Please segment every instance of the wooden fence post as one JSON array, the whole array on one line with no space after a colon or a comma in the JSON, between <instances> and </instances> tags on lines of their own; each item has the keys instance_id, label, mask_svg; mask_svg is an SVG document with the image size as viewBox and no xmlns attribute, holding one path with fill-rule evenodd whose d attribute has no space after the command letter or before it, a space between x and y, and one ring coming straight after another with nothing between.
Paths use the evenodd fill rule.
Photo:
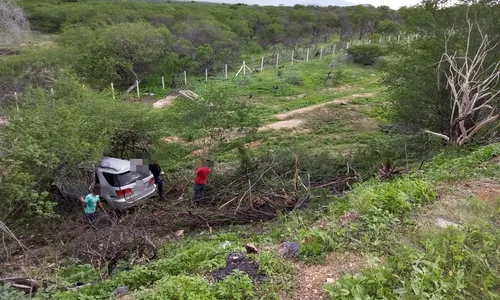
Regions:
<instances>
[{"instance_id":1,"label":"wooden fence post","mask_svg":"<svg viewBox=\"0 0 500 300\"><path fill-rule=\"evenodd\" d=\"M206 67L205 72L205 80L207 83L208 79L208 70Z\"/></svg>"},{"instance_id":2,"label":"wooden fence post","mask_svg":"<svg viewBox=\"0 0 500 300\"><path fill-rule=\"evenodd\" d=\"M262 55L261 60L261 66L260 70L262 73L263 69L264 62L264 58Z\"/></svg>"},{"instance_id":3,"label":"wooden fence post","mask_svg":"<svg viewBox=\"0 0 500 300\"><path fill-rule=\"evenodd\" d=\"M382 37L380 37L379 40L379 44L382 44Z\"/></svg>"},{"instance_id":4,"label":"wooden fence post","mask_svg":"<svg viewBox=\"0 0 500 300\"><path fill-rule=\"evenodd\" d=\"M346 46L346 50L349 49L350 42L347 42Z\"/></svg>"},{"instance_id":5,"label":"wooden fence post","mask_svg":"<svg viewBox=\"0 0 500 300\"><path fill-rule=\"evenodd\" d=\"M276 62L276 68L279 68L279 53L277 53Z\"/></svg>"},{"instance_id":6,"label":"wooden fence post","mask_svg":"<svg viewBox=\"0 0 500 300\"><path fill-rule=\"evenodd\" d=\"M184 78L185 86L187 86L187 74L185 70L184 72Z\"/></svg>"},{"instance_id":7,"label":"wooden fence post","mask_svg":"<svg viewBox=\"0 0 500 300\"><path fill-rule=\"evenodd\" d=\"M292 54L291 65L295 64L294 63L294 51L292 51Z\"/></svg>"},{"instance_id":8,"label":"wooden fence post","mask_svg":"<svg viewBox=\"0 0 500 300\"><path fill-rule=\"evenodd\" d=\"M309 60L309 53L310 49L308 47L306 54L306 62L310 61Z\"/></svg>"},{"instance_id":9,"label":"wooden fence post","mask_svg":"<svg viewBox=\"0 0 500 300\"><path fill-rule=\"evenodd\" d=\"M336 50L336 43L333 47L333 50L332 59L334 59Z\"/></svg>"},{"instance_id":10,"label":"wooden fence post","mask_svg":"<svg viewBox=\"0 0 500 300\"><path fill-rule=\"evenodd\" d=\"M17 92L14 92L14 94L16 105L16 111L19 112L18 97L18 96Z\"/></svg>"},{"instance_id":11,"label":"wooden fence post","mask_svg":"<svg viewBox=\"0 0 500 300\"><path fill-rule=\"evenodd\" d=\"M165 89L165 83L164 76L162 76L162 89Z\"/></svg>"},{"instance_id":12,"label":"wooden fence post","mask_svg":"<svg viewBox=\"0 0 500 300\"><path fill-rule=\"evenodd\" d=\"M318 59L322 60L323 51L323 47L321 47L320 52L320 58Z\"/></svg>"},{"instance_id":13,"label":"wooden fence post","mask_svg":"<svg viewBox=\"0 0 500 300\"><path fill-rule=\"evenodd\" d=\"M391 35L389 35L388 41L390 44L391 40Z\"/></svg>"},{"instance_id":14,"label":"wooden fence post","mask_svg":"<svg viewBox=\"0 0 500 300\"><path fill-rule=\"evenodd\" d=\"M246 75L246 64L244 60L243 62L243 68L242 66L243 70L243 75Z\"/></svg>"},{"instance_id":15,"label":"wooden fence post","mask_svg":"<svg viewBox=\"0 0 500 300\"><path fill-rule=\"evenodd\" d=\"M136 81L136 87L137 93L137 97L140 98L140 92L139 83L137 79Z\"/></svg>"},{"instance_id":16,"label":"wooden fence post","mask_svg":"<svg viewBox=\"0 0 500 300\"><path fill-rule=\"evenodd\" d=\"M397 42L399 45L400 41L400 35L398 35L398 39Z\"/></svg>"},{"instance_id":17,"label":"wooden fence post","mask_svg":"<svg viewBox=\"0 0 500 300\"><path fill-rule=\"evenodd\" d=\"M54 91L52 87L50 90L51 95L54 95Z\"/></svg>"},{"instance_id":18,"label":"wooden fence post","mask_svg":"<svg viewBox=\"0 0 500 300\"><path fill-rule=\"evenodd\" d=\"M115 84L111 83L111 88L113 101L115 98L115 94L114 85Z\"/></svg>"},{"instance_id":19,"label":"wooden fence post","mask_svg":"<svg viewBox=\"0 0 500 300\"><path fill-rule=\"evenodd\" d=\"M227 64L225 64L225 79L229 78L228 77Z\"/></svg>"}]
</instances>

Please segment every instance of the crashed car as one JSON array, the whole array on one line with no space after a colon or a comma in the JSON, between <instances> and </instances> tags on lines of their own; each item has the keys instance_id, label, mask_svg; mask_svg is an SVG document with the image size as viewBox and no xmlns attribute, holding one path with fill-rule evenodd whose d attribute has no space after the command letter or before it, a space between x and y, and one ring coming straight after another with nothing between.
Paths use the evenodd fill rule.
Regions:
<instances>
[{"instance_id":1,"label":"crashed car","mask_svg":"<svg viewBox=\"0 0 500 300\"><path fill-rule=\"evenodd\" d=\"M97 164L81 164L76 167L63 166L60 171L58 176L52 184L51 189L52 197L62 206L75 205L80 197L85 195L95 187L99 188L99 196L108 203L111 208L117 210L124 210L140 204L152 197L156 195L156 187L154 179L147 165L141 166L134 162L127 160L109 157L105 157Z\"/></svg>"}]
</instances>

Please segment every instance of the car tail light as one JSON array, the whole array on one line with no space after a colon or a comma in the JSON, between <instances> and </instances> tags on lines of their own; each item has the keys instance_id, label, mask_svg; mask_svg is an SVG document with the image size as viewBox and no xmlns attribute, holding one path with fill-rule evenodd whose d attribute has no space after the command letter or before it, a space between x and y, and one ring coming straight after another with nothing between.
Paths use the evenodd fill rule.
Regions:
<instances>
[{"instance_id":1,"label":"car tail light","mask_svg":"<svg viewBox=\"0 0 500 300\"><path fill-rule=\"evenodd\" d=\"M122 190L117 190L116 193L118 197L122 197L132 194L132 190L129 188Z\"/></svg>"},{"instance_id":2,"label":"car tail light","mask_svg":"<svg viewBox=\"0 0 500 300\"><path fill-rule=\"evenodd\" d=\"M155 180L153 176L149 181L149 184L153 184Z\"/></svg>"}]
</instances>

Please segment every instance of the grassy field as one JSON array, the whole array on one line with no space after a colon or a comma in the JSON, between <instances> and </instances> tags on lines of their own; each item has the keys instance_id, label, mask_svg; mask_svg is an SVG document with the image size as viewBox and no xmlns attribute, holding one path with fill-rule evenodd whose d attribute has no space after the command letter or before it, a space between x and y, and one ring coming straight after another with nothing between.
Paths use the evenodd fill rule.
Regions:
<instances>
[{"instance_id":1,"label":"grassy field","mask_svg":"<svg viewBox=\"0 0 500 300\"><path fill-rule=\"evenodd\" d=\"M362 145L366 141L378 138L377 125L384 121L384 96L379 84L380 74L373 68L365 68L352 64L336 63L332 66L328 60L297 64L279 69L269 69L244 76L232 77L226 80L221 78L217 79L193 81L190 84L190 89L202 96L214 90L223 90L227 96L249 105L251 114L255 120L259 130L245 136L243 140L250 152L261 153L284 147L304 147L316 151L327 149L332 153L337 154L349 149L354 145ZM195 153L202 153L208 157L214 154L203 150L207 143L186 143L202 138L204 134L192 136L185 136L186 128L180 128L177 132L165 135L173 139L173 144L177 141L176 147L185 149L184 154ZM164 115L168 118L180 115L189 107L189 100L179 97L174 103L163 110L152 112ZM242 139L234 139L227 149L216 153L214 159L220 162L233 160L235 147ZM313 107L318 104L317 109L299 110L305 107ZM165 159L164 164L171 165L176 163ZM143 91L154 91L152 87L144 87ZM195 157L193 155L190 159L191 163Z\"/></svg>"}]
</instances>

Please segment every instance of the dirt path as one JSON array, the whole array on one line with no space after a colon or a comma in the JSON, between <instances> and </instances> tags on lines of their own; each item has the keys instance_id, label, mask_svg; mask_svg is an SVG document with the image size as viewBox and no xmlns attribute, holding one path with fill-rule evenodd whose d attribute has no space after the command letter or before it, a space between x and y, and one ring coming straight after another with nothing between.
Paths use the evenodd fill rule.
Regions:
<instances>
[{"instance_id":1,"label":"dirt path","mask_svg":"<svg viewBox=\"0 0 500 300\"><path fill-rule=\"evenodd\" d=\"M478 200L491 209L496 210L495 200L500 199L500 181L489 179L480 179L478 180L472 180L460 181L453 184L439 187L439 196L435 203L427 210L418 215L417 220L418 224L423 225L432 226L439 225L439 220L443 220L447 222L460 225L473 222L478 216L478 212L470 208L474 206L473 199Z\"/></svg>"},{"instance_id":2,"label":"dirt path","mask_svg":"<svg viewBox=\"0 0 500 300\"><path fill-rule=\"evenodd\" d=\"M258 131L274 130L281 129L289 129L296 128L300 126L304 123L304 119L290 119L292 120L288 120L271 123L259 128Z\"/></svg>"},{"instance_id":3,"label":"dirt path","mask_svg":"<svg viewBox=\"0 0 500 300\"><path fill-rule=\"evenodd\" d=\"M154 103L153 102L153 107L158 108L163 108L173 103L177 96L167 96L166 98L159 100Z\"/></svg>"},{"instance_id":4,"label":"dirt path","mask_svg":"<svg viewBox=\"0 0 500 300\"><path fill-rule=\"evenodd\" d=\"M342 99L338 99L328 102L315 105L309 106L291 111L284 113L274 115L275 119L283 120L296 115L301 114L308 112L327 106L331 104L347 104L350 100L358 98L370 97L374 95L373 93L365 93L361 94L355 94L348 97Z\"/></svg>"},{"instance_id":5,"label":"dirt path","mask_svg":"<svg viewBox=\"0 0 500 300\"><path fill-rule=\"evenodd\" d=\"M362 268L365 263L362 257L350 252L345 253L330 253L323 264L319 265L311 265L309 266L302 263L297 263L297 284L298 284L295 295L287 300L307 300L326 299L323 290L325 283L332 284L345 273L355 273Z\"/></svg>"}]
</instances>

